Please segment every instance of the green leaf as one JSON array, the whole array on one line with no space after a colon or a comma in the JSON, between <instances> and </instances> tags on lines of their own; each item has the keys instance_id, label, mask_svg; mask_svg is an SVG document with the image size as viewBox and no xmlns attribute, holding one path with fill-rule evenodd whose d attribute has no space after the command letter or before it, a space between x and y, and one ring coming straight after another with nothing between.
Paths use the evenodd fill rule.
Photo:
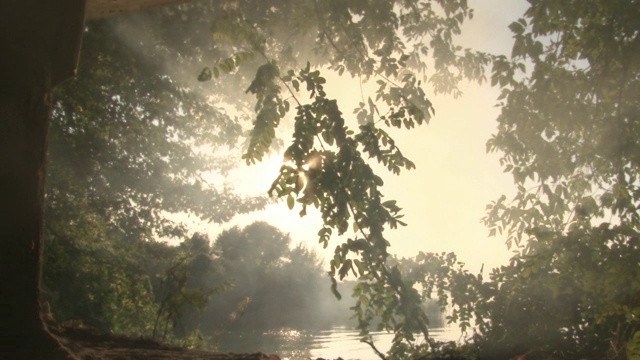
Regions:
<instances>
[{"instance_id":1,"label":"green leaf","mask_svg":"<svg viewBox=\"0 0 640 360\"><path fill-rule=\"evenodd\" d=\"M523 19L518 20L520 21L515 21L513 22L508 26L509 28L514 34L519 35L523 33L525 29L526 23L523 23Z\"/></svg>"},{"instance_id":2,"label":"green leaf","mask_svg":"<svg viewBox=\"0 0 640 360\"><path fill-rule=\"evenodd\" d=\"M290 211L291 210L293 209L295 204L295 200L291 193L289 193L287 197L287 205Z\"/></svg>"},{"instance_id":3,"label":"green leaf","mask_svg":"<svg viewBox=\"0 0 640 360\"><path fill-rule=\"evenodd\" d=\"M212 75L211 69L207 67L205 67L198 76L198 81L205 82L203 81L208 81L211 79Z\"/></svg>"}]
</instances>

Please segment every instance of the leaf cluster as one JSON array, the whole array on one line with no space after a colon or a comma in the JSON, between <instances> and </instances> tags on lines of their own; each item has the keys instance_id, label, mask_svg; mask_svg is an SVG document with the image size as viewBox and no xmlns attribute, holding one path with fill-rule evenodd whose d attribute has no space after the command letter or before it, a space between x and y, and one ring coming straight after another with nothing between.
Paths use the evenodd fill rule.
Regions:
<instances>
[{"instance_id":1,"label":"leaf cluster","mask_svg":"<svg viewBox=\"0 0 640 360\"><path fill-rule=\"evenodd\" d=\"M487 150L501 152L505 171L511 173L518 191L512 200L503 197L487 206L488 213L484 220L492 234L506 233L508 245L519 247L510 264L492 274L492 285L497 291L489 297L482 331L489 339L516 352L536 351L558 357L599 356L609 358L624 358L625 344L633 339L638 328L638 274L640 223L640 192L638 187L640 123L639 83L638 8L627 1L596 1L588 4L547 1L534 1L523 17L509 25L515 39L511 58L495 57L491 83L500 87L498 131L487 143ZM509 329L520 328L517 333Z\"/></svg>"},{"instance_id":2,"label":"leaf cluster","mask_svg":"<svg viewBox=\"0 0 640 360\"><path fill-rule=\"evenodd\" d=\"M398 353L411 351L414 347L414 332L418 331L428 337L427 322L418 292L403 280L399 268L387 266L389 243L383 234L385 229L403 225L401 210L394 200L384 200L379 188L384 184L369 164L369 159L381 164L393 173L399 174L402 169L412 169L416 165L404 156L393 140L380 124L393 128L410 128L428 122L434 111L414 70L426 78L424 57L430 52L422 39L430 37L436 72L431 81L437 92L456 92L456 83L464 76L481 81L484 66L488 59L484 54L465 51L453 45L453 36L459 33L459 26L471 13L464 2L438 2L444 13L433 10L431 2L326 1L313 3L314 14L304 24L295 23L292 37L305 35L315 25L315 51L340 75L347 72L364 80L377 77L379 86L375 101L370 98L356 109L357 130L351 130L336 100L330 99L324 89L325 78L307 62L303 69L285 71L279 66L278 76L263 77L265 66L276 66L265 54L289 51L285 43L280 49L268 40L264 48L258 48L248 39L246 44L268 60L258 69L249 90L256 95L256 115L244 158L248 163L262 159L275 137L275 130L290 108L289 99L283 99L282 88L274 80L279 80L295 103L294 130L290 147L286 148L280 174L271 186L270 193L285 199L291 209L298 203L302 206L300 214L305 216L307 205L320 208L324 225L318 234L320 242L326 247L332 234L343 235L351 228L355 235L336 248L330 266L334 292L338 297L337 281L352 273L358 277L356 312L365 341L373 317L381 317L381 328L397 333L393 344ZM303 5L290 8L294 20L300 10L309 10ZM300 92L307 92L309 103L301 101ZM264 27L256 26L259 31L268 34ZM400 31L408 41L400 39Z\"/></svg>"}]
</instances>

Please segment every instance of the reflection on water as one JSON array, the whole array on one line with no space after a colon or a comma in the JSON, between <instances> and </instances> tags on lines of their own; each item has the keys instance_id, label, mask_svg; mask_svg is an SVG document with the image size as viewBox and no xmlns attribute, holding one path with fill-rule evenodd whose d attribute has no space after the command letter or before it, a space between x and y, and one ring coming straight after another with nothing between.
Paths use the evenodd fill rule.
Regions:
<instances>
[{"instance_id":1,"label":"reflection on water","mask_svg":"<svg viewBox=\"0 0 640 360\"><path fill-rule=\"evenodd\" d=\"M327 359L336 359L340 357L346 360L354 359L365 360L378 358L367 344L361 342L357 331L344 327L336 327L330 330L312 332L289 330L272 331L264 334L258 333L228 334L220 338L218 351L239 353L246 352L262 352L268 354L278 354L283 360L314 359L321 357ZM460 341L460 330L454 326L447 327L430 329L431 336L437 341ZM394 335L385 332L372 333L376 346L380 351L386 352L390 347Z\"/></svg>"}]
</instances>

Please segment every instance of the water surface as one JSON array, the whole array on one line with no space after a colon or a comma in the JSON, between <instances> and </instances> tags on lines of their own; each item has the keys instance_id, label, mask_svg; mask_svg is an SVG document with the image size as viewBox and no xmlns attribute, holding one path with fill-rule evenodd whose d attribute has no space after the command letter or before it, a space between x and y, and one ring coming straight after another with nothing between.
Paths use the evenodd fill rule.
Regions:
<instances>
[{"instance_id":1,"label":"water surface","mask_svg":"<svg viewBox=\"0 0 640 360\"><path fill-rule=\"evenodd\" d=\"M340 357L345 360L375 360L379 359L368 344L362 343L358 332L346 327L335 327L329 330L315 331L301 331L286 329L264 333L239 333L227 334L219 339L218 351L239 353L246 352L262 352L268 354L278 354L283 360L314 359L318 358L333 359ZM460 330L454 326L448 326L443 328L430 328L430 335L437 341L460 341ZM385 332L372 333L376 347L384 354L390 347L394 335Z\"/></svg>"}]
</instances>

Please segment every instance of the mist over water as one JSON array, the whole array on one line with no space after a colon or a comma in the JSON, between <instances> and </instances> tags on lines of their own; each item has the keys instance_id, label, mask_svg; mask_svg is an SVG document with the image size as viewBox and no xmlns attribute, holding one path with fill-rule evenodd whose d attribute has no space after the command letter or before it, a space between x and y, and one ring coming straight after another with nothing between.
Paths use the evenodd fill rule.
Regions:
<instances>
[{"instance_id":1,"label":"mist over water","mask_svg":"<svg viewBox=\"0 0 640 360\"><path fill-rule=\"evenodd\" d=\"M277 354L283 359L314 359L318 358L333 359L341 358L345 360L358 360L377 359L377 356L369 345L360 341L359 332L349 327L340 326L318 331L300 331L289 329L274 330L264 333L255 332L229 333L218 338L217 350L225 352L253 352L258 351L269 354ZM453 325L430 329L430 334L434 340L446 342L452 341L460 342L462 338L459 328ZM394 334L385 332L371 332L374 342L377 349L384 353L390 349Z\"/></svg>"}]
</instances>

